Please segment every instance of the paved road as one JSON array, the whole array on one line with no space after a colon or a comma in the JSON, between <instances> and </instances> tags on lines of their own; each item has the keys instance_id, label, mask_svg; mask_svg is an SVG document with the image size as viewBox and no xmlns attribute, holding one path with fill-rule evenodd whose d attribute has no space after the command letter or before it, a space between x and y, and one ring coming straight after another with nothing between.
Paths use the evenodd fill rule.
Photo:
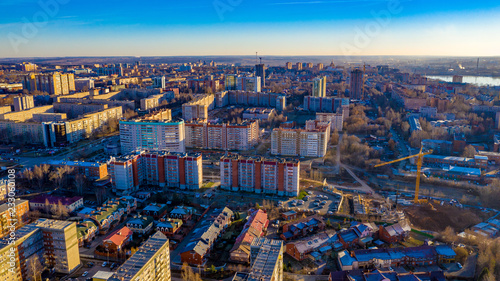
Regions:
<instances>
[{"instance_id":1,"label":"paved road","mask_svg":"<svg viewBox=\"0 0 500 281\"><path fill-rule=\"evenodd\" d=\"M371 193L375 198L383 198L373 190L366 182L361 179L352 171L350 167L344 164L341 164L341 167L345 169L345 170L363 187L358 189L362 190L367 193Z\"/></svg>"}]
</instances>

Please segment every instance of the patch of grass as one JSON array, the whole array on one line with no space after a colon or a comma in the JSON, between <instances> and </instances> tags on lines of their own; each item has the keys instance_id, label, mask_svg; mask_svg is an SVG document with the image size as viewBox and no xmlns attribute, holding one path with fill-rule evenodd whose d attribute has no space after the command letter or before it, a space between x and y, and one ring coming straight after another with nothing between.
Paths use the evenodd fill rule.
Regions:
<instances>
[{"instance_id":1,"label":"patch of grass","mask_svg":"<svg viewBox=\"0 0 500 281\"><path fill-rule=\"evenodd\" d=\"M306 196L308 195L306 191L302 191L298 194L300 195L297 197L300 201L301 200Z\"/></svg>"},{"instance_id":2,"label":"patch of grass","mask_svg":"<svg viewBox=\"0 0 500 281\"><path fill-rule=\"evenodd\" d=\"M428 238L434 239L434 236L431 235L427 233L413 229L411 229L411 232L413 232L417 234L421 235Z\"/></svg>"},{"instance_id":3,"label":"patch of grass","mask_svg":"<svg viewBox=\"0 0 500 281\"><path fill-rule=\"evenodd\" d=\"M211 188L214 184L214 182L210 182L206 183L203 187L204 188Z\"/></svg>"}]
</instances>

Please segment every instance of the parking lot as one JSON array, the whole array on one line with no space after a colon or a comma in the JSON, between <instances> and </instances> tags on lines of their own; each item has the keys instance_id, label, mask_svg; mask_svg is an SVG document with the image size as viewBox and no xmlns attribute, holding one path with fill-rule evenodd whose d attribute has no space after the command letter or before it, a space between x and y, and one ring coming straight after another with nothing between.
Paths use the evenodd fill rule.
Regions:
<instances>
[{"instance_id":1,"label":"parking lot","mask_svg":"<svg viewBox=\"0 0 500 281\"><path fill-rule=\"evenodd\" d=\"M301 200L296 199L292 199L285 201L281 201L281 205L278 201L278 205L285 210L292 210L310 212L315 212L321 214L333 214L337 212L341 204L342 200L342 195L335 193L315 191L308 191L308 195Z\"/></svg>"},{"instance_id":2,"label":"parking lot","mask_svg":"<svg viewBox=\"0 0 500 281\"><path fill-rule=\"evenodd\" d=\"M82 265L79 270L70 275L70 279L77 281L92 280L92 278L98 271L102 271L109 272L116 271L116 267L113 271L110 267L112 263L107 263L106 267L102 267L103 261L100 261L93 259L92 260L83 258L82 257L81 262ZM90 261L94 264L91 268L87 266ZM85 272L87 272L86 276L83 276Z\"/></svg>"}]
</instances>

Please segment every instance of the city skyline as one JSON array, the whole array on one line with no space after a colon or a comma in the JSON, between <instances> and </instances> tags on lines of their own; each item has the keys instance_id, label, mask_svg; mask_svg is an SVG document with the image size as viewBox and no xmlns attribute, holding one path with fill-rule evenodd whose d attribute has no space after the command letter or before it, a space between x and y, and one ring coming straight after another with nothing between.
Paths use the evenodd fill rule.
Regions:
<instances>
[{"instance_id":1,"label":"city skyline","mask_svg":"<svg viewBox=\"0 0 500 281\"><path fill-rule=\"evenodd\" d=\"M500 40L491 35L500 27L500 4L495 1L484 1L472 4L468 1L442 1L438 3L427 1L387 1L383 0L331 1L237 1L233 0L197 1L189 4L183 3L154 1L148 5L137 5L127 1L99 3L95 1L77 2L62 0L24 1L3 1L0 6L5 11L0 20L0 51L0 57L121 56L189 56L218 55L250 55L258 52L262 55L334 55L355 56L376 55L455 56L497 56L500 45Z\"/></svg>"}]
</instances>

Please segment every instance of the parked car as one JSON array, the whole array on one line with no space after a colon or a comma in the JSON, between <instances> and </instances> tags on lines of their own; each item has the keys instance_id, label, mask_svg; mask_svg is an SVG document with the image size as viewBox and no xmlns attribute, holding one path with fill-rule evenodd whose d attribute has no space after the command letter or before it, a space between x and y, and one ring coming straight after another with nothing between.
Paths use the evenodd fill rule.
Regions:
<instances>
[{"instance_id":1,"label":"parked car","mask_svg":"<svg viewBox=\"0 0 500 281\"><path fill-rule=\"evenodd\" d=\"M88 271L85 271L82 275L82 277L84 277L88 275Z\"/></svg>"},{"instance_id":2,"label":"parked car","mask_svg":"<svg viewBox=\"0 0 500 281\"><path fill-rule=\"evenodd\" d=\"M102 267L106 267L108 263L107 262L103 262Z\"/></svg>"}]
</instances>

